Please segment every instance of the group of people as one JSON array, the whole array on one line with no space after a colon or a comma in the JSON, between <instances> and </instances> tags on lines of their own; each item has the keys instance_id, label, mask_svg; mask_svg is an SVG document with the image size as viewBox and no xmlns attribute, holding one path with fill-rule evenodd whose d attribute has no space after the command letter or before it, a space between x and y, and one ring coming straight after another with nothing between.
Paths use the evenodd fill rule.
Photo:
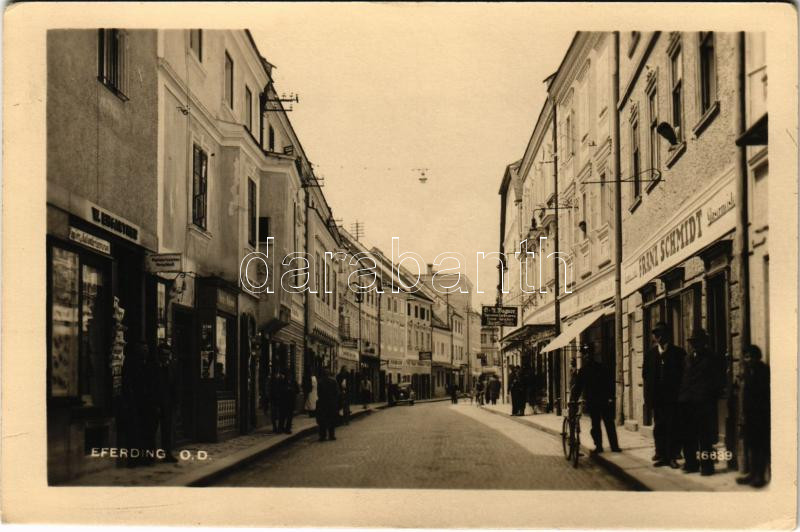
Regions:
<instances>
[{"instance_id":1,"label":"group of people","mask_svg":"<svg viewBox=\"0 0 800 532\"><path fill-rule=\"evenodd\" d=\"M654 467L682 468L686 474L699 473L704 476L714 475L716 462L721 454L713 451L718 439L717 406L725 391L725 367L723 359L710 349L708 335L703 328L695 328L688 339L689 352L671 342L668 325L659 321L652 330L654 345L645 355L642 370L645 404L653 409L655 453L652 457ZM769 369L763 361L761 350L752 344L743 353L743 372L741 376L744 441L748 474L737 479L738 483L758 487L765 486L770 450L770 400ZM603 362L601 353L595 353L590 343L580 347L582 362L579 371L573 361L570 388L572 402L583 396L591 421L591 435L597 452L603 452L602 423L612 452L620 452L615 425L615 377Z\"/></svg>"},{"instance_id":2,"label":"group of people","mask_svg":"<svg viewBox=\"0 0 800 532\"><path fill-rule=\"evenodd\" d=\"M528 402L533 406L534 402L529 399L532 382L532 377L529 371L525 371L518 365L509 367L509 391L511 399L512 416L523 416Z\"/></svg>"},{"instance_id":3,"label":"group of people","mask_svg":"<svg viewBox=\"0 0 800 532\"><path fill-rule=\"evenodd\" d=\"M647 353L642 370L646 404L652 405L654 417L654 437L656 450L653 460L656 467L668 466L676 469L680 467L677 461L682 455L684 462L682 468L687 473L699 472L705 476L714 474L715 454L712 449L718 438L717 403L722 396L725 386L724 361L708 347L709 341L706 331L700 328L694 330L688 339L689 353L672 343L667 325L660 321L652 330L655 346ZM760 487L766 485L766 471L769 460L770 421L769 370L762 360L761 350L752 344L743 351L743 373L739 380L742 385L743 428L748 474L737 479L738 483Z\"/></svg>"},{"instance_id":4,"label":"group of people","mask_svg":"<svg viewBox=\"0 0 800 532\"><path fill-rule=\"evenodd\" d=\"M304 408L308 415L316 419L319 430L319 441L336 440L335 427L340 424L349 424L350 406L354 399L353 394L357 392L364 406L371 400L371 387L367 379L362 379L359 386L355 388L350 384L356 380L353 373L342 367L334 378L326 367L312 374L303 382L302 391L305 397ZM274 433L292 434L291 430L297 396L301 390L290 371L277 370L268 382L268 392L269 404L264 406L270 410Z\"/></svg>"},{"instance_id":5,"label":"group of people","mask_svg":"<svg viewBox=\"0 0 800 532\"><path fill-rule=\"evenodd\" d=\"M140 457L127 459L127 466L132 467L153 464L156 448L164 452L159 458L167 462L178 462L173 453L174 429L174 412L177 405L180 386L178 375L177 361L169 342L162 340L155 349L150 349L146 342L141 341L134 344L123 365L120 388L116 390L114 406L120 448L140 449ZM160 432L160 448L157 444L157 437Z\"/></svg>"},{"instance_id":6,"label":"group of people","mask_svg":"<svg viewBox=\"0 0 800 532\"><path fill-rule=\"evenodd\" d=\"M487 377L482 376L477 381L473 389L473 402L478 405L491 404L496 404L497 401L500 395L501 384L496 375L486 376Z\"/></svg>"}]
</instances>

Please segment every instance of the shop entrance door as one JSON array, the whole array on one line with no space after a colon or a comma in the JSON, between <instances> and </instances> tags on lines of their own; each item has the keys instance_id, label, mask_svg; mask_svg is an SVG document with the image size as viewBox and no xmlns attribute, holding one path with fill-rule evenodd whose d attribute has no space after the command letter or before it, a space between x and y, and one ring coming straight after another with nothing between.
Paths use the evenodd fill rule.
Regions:
<instances>
[{"instance_id":1,"label":"shop entrance door","mask_svg":"<svg viewBox=\"0 0 800 532\"><path fill-rule=\"evenodd\" d=\"M178 404L175 409L175 423L176 443L186 442L194 439L195 432L194 421L195 378L200 370L195 365L193 338L193 318L191 312L176 310L174 315L173 336L172 341L178 364Z\"/></svg>"}]
</instances>

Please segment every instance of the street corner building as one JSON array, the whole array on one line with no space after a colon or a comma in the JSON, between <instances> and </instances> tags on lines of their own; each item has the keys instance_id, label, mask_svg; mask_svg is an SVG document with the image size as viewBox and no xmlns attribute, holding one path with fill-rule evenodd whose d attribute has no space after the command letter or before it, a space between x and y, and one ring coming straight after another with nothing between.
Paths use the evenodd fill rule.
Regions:
<instances>
[{"instance_id":1,"label":"street corner building","mask_svg":"<svg viewBox=\"0 0 800 532\"><path fill-rule=\"evenodd\" d=\"M577 32L556 71L545 80L548 95L521 159L505 167L500 188L500 271L497 302L521 309L520 326L500 328L504 366L520 365L533 375L533 397L543 410L561 414L569 397L570 362L578 363L578 345L591 344L615 375L617 423L632 431L653 432L652 405L646 404L642 370L645 354L653 347L652 328L661 320L667 324L673 343L685 349L692 330L702 327L709 335L709 348L724 361L724 391L715 404L717 448L730 450L727 469L745 469L741 424L742 350L751 343L760 347L769 363L769 265L767 211L768 156L767 141L767 72L764 33L726 32Z\"/></svg>"}]
</instances>

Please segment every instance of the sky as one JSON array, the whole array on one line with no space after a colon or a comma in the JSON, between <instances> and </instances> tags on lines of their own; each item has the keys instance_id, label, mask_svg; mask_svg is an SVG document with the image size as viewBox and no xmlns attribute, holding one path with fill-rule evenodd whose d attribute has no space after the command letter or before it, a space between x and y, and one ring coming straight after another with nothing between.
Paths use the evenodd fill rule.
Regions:
<instances>
[{"instance_id":1,"label":"sky","mask_svg":"<svg viewBox=\"0 0 800 532\"><path fill-rule=\"evenodd\" d=\"M500 184L506 166L522 157L546 95L543 80L557 69L574 33L550 29L537 14L536 4L372 4L318 5L312 10L284 5L270 16L254 20L249 27L262 55L277 67L273 72L277 91L300 95L289 116L318 177L324 178L324 193L336 217L348 231L356 220L364 223L363 242L392 255L392 237L399 237L399 250L417 252L429 263L442 252L458 252L464 256L463 271L483 294L473 293L473 307L494 303L497 280L496 260L477 261L476 252L490 253L499 249ZM423 170L428 179L424 184L418 180ZM413 261L402 264L415 271Z\"/></svg>"}]
</instances>

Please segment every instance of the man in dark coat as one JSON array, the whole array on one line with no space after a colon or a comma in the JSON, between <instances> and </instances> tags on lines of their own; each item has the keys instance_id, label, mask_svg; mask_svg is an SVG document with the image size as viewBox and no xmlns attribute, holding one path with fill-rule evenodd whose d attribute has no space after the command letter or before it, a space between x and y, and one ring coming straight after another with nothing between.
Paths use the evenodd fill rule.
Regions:
<instances>
[{"instance_id":1,"label":"man in dark coat","mask_svg":"<svg viewBox=\"0 0 800 532\"><path fill-rule=\"evenodd\" d=\"M653 329L652 333L655 344L645 355L642 371L644 387L645 402L654 408L654 428L653 432L655 443L654 467L670 466L676 470L679 466L675 458L680 452L680 441L678 415L678 400L686 352L670 342L668 328L664 322L658 322Z\"/></svg>"},{"instance_id":2,"label":"man in dark coat","mask_svg":"<svg viewBox=\"0 0 800 532\"><path fill-rule=\"evenodd\" d=\"M284 433L291 434L292 423L294 412L296 398L300 391L299 386L291 373L289 373L285 381L285 387L283 391L279 406L280 414L280 427Z\"/></svg>"},{"instance_id":3,"label":"man in dark coat","mask_svg":"<svg viewBox=\"0 0 800 532\"><path fill-rule=\"evenodd\" d=\"M493 405L495 405L498 399L500 394L501 384L499 379L495 375L490 382L489 391L491 403Z\"/></svg>"},{"instance_id":4,"label":"man in dark coat","mask_svg":"<svg viewBox=\"0 0 800 532\"><path fill-rule=\"evenodd\" d=\"M693 473L699 470L703 476L713 475L714 471L714 462L710 457L716 433L716 423L715 404L719 397L723 386L723 368L720 358L708 349L708 338L704 329L698 328L693 330L688 341L691 349L686 358L679 395L682 420L685 426L684 456L685 460L684 469L686 473Z\"/></svg>"},{"instance_id":5,"label":"man in dark coat","mask_svg":"<svg viewBox=\"0 0 800 532\"><path fill-rule=\"evenodd\" d=\"M322 374L318 382L318 397L316 405L316 416L319 429L319 441L325 441L326 437L331 440L336 440L335 433L336 422L340 401L340 384L330 376L330 372L326 369L323 369Z\"/></svg>"},{"instance_id":6,"label":"man in dark coat","mask_svg":"<svg viewBox=\"0 0 800 532\"><path fill-rule=\"evenodd\" d=\"M268 393L270 408L271 420L274 433L282 432L281 417L281 398L286 394L286 384L284 374L280 371L276 371L272 376L269 382Z\"/></svg>"},{"instance_id":7,"label":"man in dark coat","mask_svg":"<svg viewBox=\"0 0 800 532\"><path fill-rule=\"evenodd\" d=\"M759 347L751 345L743 353L744 366L742 400L744 424L743 428L745 451L748 457L748 474L735 480L740 484L748 484L754 487L763 487L766 483L766 472L770 459L770 377L769 368L762 360L762 354Z\"/></svg>"},{"instance_id":8,"label":"man in dark coat","mask_svg":"<svg viewBox=\"0 0 800 532\"><path fill-rule=\"evenodd\" d=\"M583 344L580 349L582 357L582 365L577 374L574 389L574 401L583 394L591 419L591 435L595 445L594 452L599 453L603 452L601 420L605 426L607 438L612 452L621 452L618 442L614 418L614 406L615 384L611 371L602 363L602 359L599 354L593 354L592 346L588 344Z\"/></svg>"},{"instance_id":9,"label":"man in dark coat","mask_svg":"<svg viewBox=\"0 0 800 532\"><path fill-rule=\"evenodd\" d=\"M177 363L170 344L166 341L162 341L159 346L157 393L161 439L161 445L165 453L164 461L169 462L178 462L172 453L173 447L173 435L174 429L173 425L174 411L179 395L177 372Z\"/></svg>"}]
</instances>

